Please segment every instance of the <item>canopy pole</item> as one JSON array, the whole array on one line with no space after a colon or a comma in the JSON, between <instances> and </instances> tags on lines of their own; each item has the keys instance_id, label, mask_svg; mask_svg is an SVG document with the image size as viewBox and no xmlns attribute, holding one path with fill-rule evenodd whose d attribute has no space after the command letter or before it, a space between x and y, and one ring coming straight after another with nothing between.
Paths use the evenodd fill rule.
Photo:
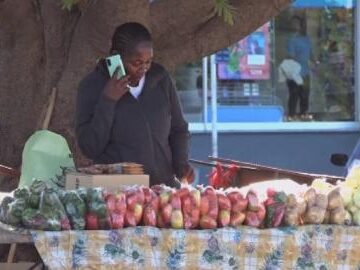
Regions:
<instances>
[{"instance_id":1,"label":"canopy pole","mask_svg":"<svg viewBox=\"0 0 360 270\"><path fill-rule=\"evenodd\" d=\"M204 57L202 60L202 93L203 113L203 119L205 130L206 131L207 130L208 116L208 57Z\"/></svg>"},{"instance_id":2,"label":"canopy pole","mask_svg":"<svg viewBox=\"0 0 360 270\"><path fill-rule=\"evenodd\" d=\"M212 152L213 156L217 157L218 155L218 140L217 119L217 82L216 69L215 56L214 54L210 56L210 60L211 82L211 104L212 118L211 116L212 124Z\"/></svg>"}]
</instances>

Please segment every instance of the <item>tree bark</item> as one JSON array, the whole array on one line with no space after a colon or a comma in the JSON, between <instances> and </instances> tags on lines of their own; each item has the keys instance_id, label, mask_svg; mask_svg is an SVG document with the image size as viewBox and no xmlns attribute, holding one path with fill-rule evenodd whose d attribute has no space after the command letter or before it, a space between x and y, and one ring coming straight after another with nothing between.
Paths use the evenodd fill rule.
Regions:
<instances>
[{"instance_id":1,"label":"tree bark","mask_svg":"<svg viewBox=\"0 0 360 270\"><path fill-rule=\"evenodd\" d=\"M21 164L21 154L25 141L36 129L52 88L57 86L58 92L54 114L49 129L64 135L78 159L81 156L75 145L74 134L74 118L76 91L79 82L94 66L97 58L105 56L110 48L110 39L115 26L128 21L138 21L149 27L153 34L156 59L170 69L182 63L193 61L227 46L239 40L273 17L289 4L292 0L253 0L231 1L237 9L234 26L227 25L223 20L213 13L214 0L155 0L150 5L148 0L117 1L113 0L82 0L79 6L70 11L60 9L60 0L2 0L0 6L0 164L16 167ZM81 159L80 164L85 161Z\"/></svg>"}]
</instances>

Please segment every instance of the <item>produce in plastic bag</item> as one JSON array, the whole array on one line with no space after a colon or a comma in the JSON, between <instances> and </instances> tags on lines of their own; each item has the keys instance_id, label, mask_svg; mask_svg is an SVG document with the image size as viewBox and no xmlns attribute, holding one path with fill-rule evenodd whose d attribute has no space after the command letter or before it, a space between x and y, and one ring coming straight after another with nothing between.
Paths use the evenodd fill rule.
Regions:
<instances>
[{"instance_id":1,"label":"produce in plastic bag","mask_svg":"<svg viewBox=\"0 0 360 270\"><path fill-rule=\"evenodd\" d=\"M19 198L21 199L16 199L10 203L8 205L8 209L6 217L6 223L14 226L18 226L21 225L22 215L24 211L27 207L27 203L25 199Z\"/></svg>"},{"instance_id":2,"label":"produce in plastic bag","mask_svg":"<svg viewBox=\"0 0 360 270\"><path fill-rule=\"evenodd\" d=\"M304 193L304 198L307 203L307 209L304 216L304 222L307 224L320 224L324 221L327 209L328 203L328 199L326 194L321 193L317 193L315 189L314 188L310 188Z\"/></svg>"},{"instance_id":3,"label":"produce in plastic bag","mask_svg":"<svg viewBox=\"0 0 360 270\"><path fill-rule=\"evenodd\" d=\"M184 228L187 229L194 229L198 227L200 222L200 210L201 198L201 194L199 190L194 188L191 186L184 186L186 187L182 187L179 191L181 199L182 204L182 208L184 223Z\"/></svg>"},{"instance_id":4,"label":"produce in plastic bag","mask_svg":"<svg viewBox=\"0 0 360 270\"><path fill-rule=\"evenodd\" d=\"M210 186L207 186L207 187L203 189L201 193L200 208L200 227L203 229L213 229L217 227L217 223L219 211L218 198L216 192L214 188Z\"/></svg>"},{"instance_id":5,"label":"produce in plastic bag","mask_svg":"<svg viewBox=\"0 0 360 270\"><path fill-rule=\"evenodd\" d=\"M307 205L306 201L302 198L295 195L296 194L290 193L292 194L288 194L287 199L286 209L284 219L284 224L290 226L297 226L303 223L302 217L304 214L306 210Z\"/></svg>"},{"instance_id":6,"label":"produce in plastic bag","mask_svg":"<svg viewBox=\"0 0 360 270\"><path fill-rule=\"evenodd\" d=\"M61 198L61 201L63 205L67 215L70 221L71 227L72 229L77 230L81 230L85 229L86 204L80 196L77 191L73 190L69 191L65 191Z\"/></svg>"},{"instance_id":7,"label":"produce in plastic bag","mask_svg":"<svg viewBox=\"0 0 360 270\"><path fill-rule=\"evenodd\" d=\"M248 201L248 206L246 214L245 223L246 225L254 227L261 227L265 219L266 211L264 204L260 202L258 196L255 191L251 190L249 190L246 196L246 197Z\"/></svg>"},{"instance_id":8,"label":"produce in plastic bag","mask_svg":"<svg viewBox=\"0 0 360 270\"><path fill-rule=\"evenodd\" d=\"M2 200L0 207L0 221L7 224L8 223L7 219L7 215L9 208L9 204L13 202L15 199L13 197L7 196Z\"/></svg>"},{"instance_id":9,"label":"produce in plastic bag","mask_svg":"<svg viewBox=\"0 0 360 270\"><path fill-rule=\"evenodd\" d=\"M268 197L265 202L266 212L265 226L269 228L277 227L281 225L286 209L287 197L284 191L276 191L272 189L269 188L267 191L267 195Z\"/></svg>"},{"instance_id":10,"label":"produce in plastic bag","mask_svg":"<svg viewBox=\"0 0 360 270\"><path fill-rule=\"evenodd\" d=\"M87 192L87 207L88 211L86 217L86 228L92 230L101 229L103 230L111 228L111 222L110 218L108 214L107 208L102 188L90 188Z\"/></svg>"},{"instance_id":11,"label":"produce in plastic bag","mask_svg":"<svg viewBox=\"0 0 360 270\"><path fill-rule=\"evenodd\" d=\"M141 188L136 186L137 187L129 187L125 192L126 194L127 208L125 216L125 224L128 226L132 227L137 226L141 222L143 214L144 206L144 201L145 199L143 191Z\"/></svg>"},{"instance_id":12,"label":"produce in plastic bag","mask_svg":"<svg viewBox=\"0 0 360 270\"><path fill-rule=\"evenodd\" d=\"M229 199L231 203L231 205L230 226L235 227L242 225L245 220L246 216L245 213L247 209L248 204L248 200L242 195L238 188L230 188L226 190L226 194Z\"/></svg>"},{"instance_id":13,"label":"produce in plastic bag","mask_svg":"<svg viewBox=\"0 0 360 270\"><path fill-rule=\"evenodd\" d=\"M143 222L145 226L153 226L155 227L157 223L157 217L159 209L160 200L156 193L149 188L148 187L144 187L142 188L144 195L145 199L144 200L144 205Z\"/></svg>"},{"instance_id":14,"label":"produce in plastic bag","mask_svg":"<svg viewBox=\"0 0 360 270\"><path fill-rule=\"evenodd\" d=\"M70 230L71 228L70 223L65 210L57 194L53 188L47 188L41 192L39 210L42 215L47 218L48 224L49 227L45 230L58 230L58 224L60 224L60 230Z\"/></svg>"}]
</instances>

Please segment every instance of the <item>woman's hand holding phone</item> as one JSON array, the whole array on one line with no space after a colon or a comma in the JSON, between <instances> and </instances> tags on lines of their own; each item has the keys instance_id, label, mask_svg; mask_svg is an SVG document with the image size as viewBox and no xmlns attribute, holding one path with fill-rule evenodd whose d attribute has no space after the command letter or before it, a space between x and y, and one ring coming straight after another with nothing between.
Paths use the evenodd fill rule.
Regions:
<instances>
[{"instance_id":1,"label":"woman's hand holding phone","mask_svg":"<svg viewBox=\"0 0 360 270\"><path fill-rule=\"evenodd\" d=\"M129 75L124 76L119 79L117 79L117 73L119 68L120 70L120 67L118 67L111 78L107 83L104 90L104 94L109 98L114 101L118 101L129 89Z\"/></svg>"}]
</instances>

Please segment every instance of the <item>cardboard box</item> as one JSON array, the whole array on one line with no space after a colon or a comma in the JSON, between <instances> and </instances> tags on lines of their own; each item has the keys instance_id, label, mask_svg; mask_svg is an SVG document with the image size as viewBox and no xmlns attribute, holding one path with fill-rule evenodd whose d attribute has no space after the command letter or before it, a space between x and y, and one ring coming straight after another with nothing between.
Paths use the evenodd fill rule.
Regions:
<instances>
[{"instance_id":1,"label":"cardboard box","mask_svg":"<svg viewBox=\"0 0 360 270\"><path fill-rule=\"evenodd\" d=\"M76 189L80 187L102 187L108 189L112 188L116 188L125 185L138 185L149 186L149 175L136 175L114 174L105 174L93 175L81 173L73 172L66 175L66 182L65 189L68 190Z\"/></svg>"}]
</instances>

